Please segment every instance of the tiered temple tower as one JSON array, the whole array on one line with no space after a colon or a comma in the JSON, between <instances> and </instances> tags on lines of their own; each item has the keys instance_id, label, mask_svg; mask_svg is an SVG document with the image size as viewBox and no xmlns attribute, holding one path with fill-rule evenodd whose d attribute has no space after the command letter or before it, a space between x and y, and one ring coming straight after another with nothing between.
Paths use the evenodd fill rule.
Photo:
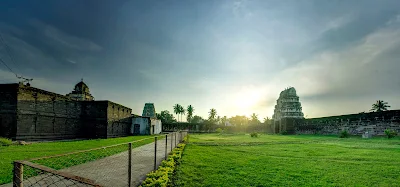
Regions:
<instances>
[{"instance_id":1,"label":"tiered temple tower","mask_svg":"<svg viewBox=\"0 0 400 187\"><path fill-rule=\"evenodd\" d=\"M156 118L156 113L155 108L153 103L145 103L145 104L142 115L143 116L145 117Z\"/></svg>"},{"instance_id":2,"label":"tiered temple tower","mask_svg":"<svg viewBox=\"0 0 400 187\"><path fill-rule=\"evenodd\" d=\"M80 82L75 85L74 90L70 93L65 96L67 96L74 99L78 101L93 101L94 99L94 98L90 93L89 87L88 87L86 83L83 82L83 78Z\"/></svg>"},{"instance_id":3,"label":"tiered temple tower","mask_svg":"<svg viewBox=\"0 0 400 187\"><path fill-rule=\"evenodd\" d=\"M279 133L285 131L289 133L293 133L295 132L291 132L295 124L298 120L304 119L304 115L302 111L302 107L300 102L299 101L299 97L296 92L295 88L291 87L289 87L281 92L279 97L275 106L273 118L274 120L275 132Z\"/></svg>"}]
</instances>

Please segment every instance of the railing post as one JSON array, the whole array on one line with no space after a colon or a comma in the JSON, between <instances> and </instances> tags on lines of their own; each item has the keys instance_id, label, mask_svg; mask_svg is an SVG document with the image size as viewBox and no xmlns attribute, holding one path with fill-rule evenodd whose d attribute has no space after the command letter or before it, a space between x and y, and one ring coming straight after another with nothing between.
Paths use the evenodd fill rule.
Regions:
<instances>
[{"instance_id":1,"label":"railing post","mask_svg":"<svg viewBox=\"0 0 400 187\"><path fill-rule=\"evenodd\" d=\"M127 144L129 145L128 148L128 186L131 187L131 182L132 178L131 174L132 170L132 161L131 163L132 159L132 143Z\"/></svg>"},{"instance_id":2,"label":"railing post","mask_svg":"<svg viewBox=\"0 0 400 187\"><path fill-rule=\"evenodd\" d=\"M23 164L16 162L14 162L13 181L13 187L23 187Z\"/></svg>"},{"instance_id":3,"label":"railing post","mask_svg":"<svg viewBox=\"0 0 400 187\"><path fill-rule=\"evenodd\" d=\"M165 138L165 160L167 160L167 151L168 139L168 135L166 135Z\"/></svg>"},{"instance_id":4,"label":"railing post","mask_svg":"<svg viewBox=\"0 0 400 187\"><path fill-rule=\"evenodd\" d=\"M177 145L177 141L176 143L177 139L177 133L175 131L175 137L174 135L175 139L174 143L175 141L175 148Z\"/></svg>"},{"instance_id":5,"label":"railing post","mask_svg":"<svg viewBox=\"0 0 400 187\"><path fill-rule=\"evenodd\" d=\"M155 137L154 145L155 143L154 152L154 172L157 168L157 137Z\"/></svg>"},{"instance_id":6,"label":"railing post","mask_svg":"<svg viewBox=\"0 0 400 187\"><path fill-rule=\"evenodd\" d=\"M170 139L171 145L171 147L170 148L172 152L173 146L173 133L171 133L171 138L170 136L171 141Z\"/></svg>"}]
</instances>

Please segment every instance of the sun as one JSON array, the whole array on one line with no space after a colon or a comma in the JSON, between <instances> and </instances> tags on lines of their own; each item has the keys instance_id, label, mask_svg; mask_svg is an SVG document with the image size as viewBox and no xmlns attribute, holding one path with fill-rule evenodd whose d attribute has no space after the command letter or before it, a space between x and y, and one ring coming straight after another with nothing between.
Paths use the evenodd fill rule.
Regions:
<instances>
[{"instance_id":1,"label":"sun","mask_svg":"<svg viewBox=\"0 0 400 187\"><path fill-rule=\"evenodd\" d=\"M252 112L248 110L250 110L257 104L260 99L260 93L259 93L255 91L250 91L244 91L237 94L236 95L234 101L235 99L235 104L237 108L241 111L245 113L249 113Z\"/></svg>"}]
</instances>

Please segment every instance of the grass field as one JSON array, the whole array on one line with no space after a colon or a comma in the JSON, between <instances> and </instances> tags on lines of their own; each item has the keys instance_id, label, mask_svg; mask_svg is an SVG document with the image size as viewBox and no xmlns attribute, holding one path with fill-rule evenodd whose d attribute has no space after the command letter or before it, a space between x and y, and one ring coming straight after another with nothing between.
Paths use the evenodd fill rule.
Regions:
<instances>
[{"instance_id":1,"label":"grass field","mask_svg":"<svg viewBox=\"0 0 400 187\"><path fill-rule=\"evenodd\" d=\"M175 186L400 186L400 140L397 136L395 139L376 138L370 139L353 138L342 139L332 136L317 136L295 135L291 136L269 135L262 135L257 138L252 138L248 135L231 135L203 134L190 136L190 142L185 149L181 163L177 170L175 181Z\"/></svg>"},{"instance_id":2,"label":"grass field","mask_svg":"<svg viewBox=\"0 0 400 187\"><path fill-rule=\"evenodd\" d=\"M0 146L0 184L8 183L12 181L12 162L15 160L23 160L66 153L112 145L130 142L147 138L147 139L133 144L132 146L136 147L153 142L155 140L150 136L132 136L128 137L104 139L89 140L69 141L57 142L35 143L29 145L17 146ZM92 151L89 158L86 153L69 156L60 157L49 159L44 159L35 162L57 169L63 168L93 160L121 152L127 150L127 145L125 146L118 146L114 148L107 149L107 151ZM74 159L74 163L70 161Z\"/></svg>"}]
</instances>

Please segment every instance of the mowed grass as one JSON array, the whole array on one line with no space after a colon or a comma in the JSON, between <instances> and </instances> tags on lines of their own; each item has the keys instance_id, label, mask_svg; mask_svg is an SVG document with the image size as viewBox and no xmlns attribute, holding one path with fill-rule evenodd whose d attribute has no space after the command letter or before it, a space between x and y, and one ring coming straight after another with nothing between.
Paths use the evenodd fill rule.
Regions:
<instances>
[{"instance_id":1,"label":"mowed grass","mask_svg":"<svg viewBox=\"0 0 400 187\"><path fill-rule=\"evenodd\" d=\"M13 166L12 164L14 160L23 160L47 156L62 154L95 148L130 142L145 139L145 140L133 143L131 147L136 147L153 142L155 140L150 136L129 136L131 137L111 138L107 139L85 140L55 142L34 143L29 145L11 146L0 146L0 184L8 183L12 181L12 172ZM128 145L122 145L111 148L98 150L99 151L92 151L88 153L84 153L48 159L39 160L34 162L42 164L51 167L55 169L59 169L75 165L94 160L122 152L127 150Z\"/></svg>"},{"instance_id":2,"label":"mowed grass","mask_svg":"<svg viewBox=\"0 0 400 187\"><path fill-rule=\"evenodd\" d=\"M231 135L204 134L200 135L190 135L190 141L183 154L182 161L177 170L174 181L176 186L400 186L400 138L391 139L379 138L368 139L354 138L342 139L332 136L315 136L295 135L291 136L269 135L262 135L257 138L252 138L248 135Z\"/></svg>"}]
</instances>

